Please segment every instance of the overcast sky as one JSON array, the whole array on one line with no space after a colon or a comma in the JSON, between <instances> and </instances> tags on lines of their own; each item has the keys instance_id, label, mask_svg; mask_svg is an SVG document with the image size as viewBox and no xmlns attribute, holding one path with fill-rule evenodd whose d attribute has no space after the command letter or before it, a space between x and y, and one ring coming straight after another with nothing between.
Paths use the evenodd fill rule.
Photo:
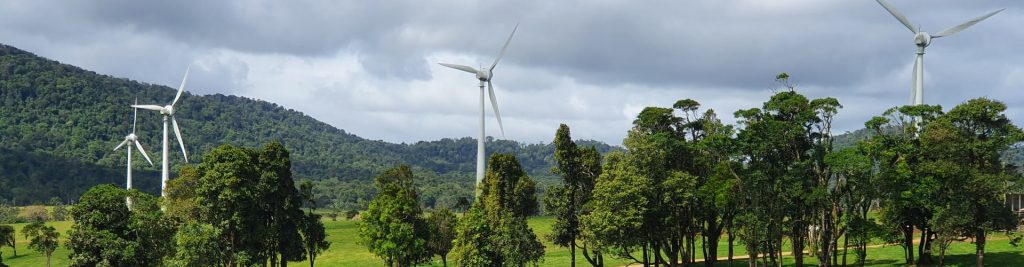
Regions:
<instances>
[{"instance_id":1,"label":"overcast sky","mask_svg":"<svg viewBox=\"0 0 1024 267\"><path fill-rule=\"evenodd\" d=\"M438 66L438 61L474 66L489 65L516 23L520 28L496 71L494 83L507 139L529 142L550 142L559 123L570 124L574 137L620 144L634 117L645 106L671 106L677 99L691 98L714 110L727 122L735 121L732 111L759 106L778 86L773 79L778 72L789 72L799 92L812 97L836 96L844 106L837 117L838 132L859 129L867 119L890 107L908 104L914 53L913 34L872 0L840 1L802 0L608 1L559 1L537 0L495 1L97 1L0 1L0 41L51 59L109 75L176 87L187 65L193 64L187 91L194 94L232 94L274 102L363 137L394 142L410 142L477 135L479 90L474 75ZM1012 120L1024 121L1024 50L1024 1L889 0L914 23L933 33L1003 7L1007 10L956 35L933 40L926 57L925 102L949 108L970 98L989 97L1007 102ZM488 103L487 134L501 138Z\"/></svg>"}]
</instances>

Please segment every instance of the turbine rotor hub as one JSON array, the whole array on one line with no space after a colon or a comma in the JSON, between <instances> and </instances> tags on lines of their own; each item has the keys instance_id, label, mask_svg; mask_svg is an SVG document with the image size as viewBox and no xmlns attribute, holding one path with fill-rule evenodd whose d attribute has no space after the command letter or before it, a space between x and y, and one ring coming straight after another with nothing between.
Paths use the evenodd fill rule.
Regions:
<instances>
[{"instance_id":1,"label":"turbine rotor hub","mask_svg":"<svg viewBox=\"0 0 1024 267\"><path fill-rule=\"evenodd\" d=\"M137 140L137 136L133 133L131 134L130 134L125 138L130 141L134 141Z\"/></svg>"},{"instance_id":2,"label":"turbine rotor hub","mask_svg":"<svg viewBox=\"0 0 1024 267\"><path fill-rule=\"evenodd\" d=\"M492 74L490 70L484 69L482 69L477 72L477 78L481 81L489 81L492 76Z\"/></svg>"},{"instance_id":3,"label":"turbine rotor hub","mask_svg":"<svg viewBox=\"0 0 1024 267\"><path fill-rule=\"evenodd\" d=\"M164 108L159 112L163 115L173 115L174 113L174 107L171 105L166 105L168 106L164 106Z\"/></svg>"},{"instance_id":4,"label":"turbine rotor hub","mask_svg":"<svg viewBox=\"0 0 1024 267\"><path fill-rule=\"evenodd\" d=\"M914 36L914 41L917 46L923 47L927 47L930 43L932 37L929 33L925 32L919 32Z\"/></svg>"}]
</instances>

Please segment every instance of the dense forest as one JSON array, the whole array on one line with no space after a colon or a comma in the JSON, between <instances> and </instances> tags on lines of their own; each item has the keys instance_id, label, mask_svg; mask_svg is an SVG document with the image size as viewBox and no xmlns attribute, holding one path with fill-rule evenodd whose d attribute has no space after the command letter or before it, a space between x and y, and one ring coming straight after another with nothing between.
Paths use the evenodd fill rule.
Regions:
<instances>
[{"instance_id":1,"label":"dense forest","mask_svg":"<svg viewBox=\"0 0 1024 267\"><path fill-rule=\"evenodd\" d=\"M100 74L40 57L13 47L0 44L0 184L0 199L21 203L42 203L54 196L70 201L94 185L108 183L124 185L125 153L111 150L131 129L132 111L129 106L137 97L140 104L166 103L174 97L175 89ZM192 164L201 162L205 153L222 144L253 147L275 140L281 142L292 154L293 169L298 179L316 181L317 205L350 208L362 207L374 193L371 179L384 170L402 163L409 164L419 178L416 182L427 204L432 206L434 202L453 203L456 197L472 195L476 142L473 138L446 139L405 144L397 144L361 138L298 112L268 102L236 96L217 95L194 95L186 92L175 111ZM549 144L530 144L488 138L488 153L511 153L517 157L526 171L544 186L559 181L551 173L553 147ZM135 186L150 193L158 193L161 119L155 112L139 111L138 135L156 166L148 166L140 157L135 160ZM175 173L183 166L180 151L170 154L171 170ZM581 141L581 145L596 146L599 151L606 152L617 148L597 141Z\"/></svg>"}]
</instances>

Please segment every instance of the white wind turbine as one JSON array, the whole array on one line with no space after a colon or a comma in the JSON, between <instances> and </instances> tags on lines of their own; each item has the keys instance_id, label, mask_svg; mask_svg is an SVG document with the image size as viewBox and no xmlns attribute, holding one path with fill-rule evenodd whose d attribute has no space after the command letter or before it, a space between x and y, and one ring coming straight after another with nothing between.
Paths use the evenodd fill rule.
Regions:
<instances>
[{"instance_id":1,"label":"white wind turbine","mask_svg":"<svg viewBox=\"0 0 1024 267\"><path fill-rule=\"evenodd\" d=\"M173 126L175 135L180 146L185 162L187 162L187 154L178 124L174 118L174 105L178 102L184 91L185 86L190 68L189 66L186 71L175 98L168 104L164 106L154 105L132 105L132 107L150 110L159 111L163 116L163 128L162 151L162 167L161 190L161 197L165 196L166 192L166 186L169 179L168 150L168 120L170 120Z\"/></svg>"},{"instance_id":2,"label":"white wind turbine","mask_svg":"<svg viewBox=\"0 0 1024 267\"><path fill-rule=\"evenodd\" d=\"M127 189L132 189L132 145L138 148L141 153L150 165L153 166L152 162L143 148L141 143L135 133L136 132L137 112L137 108L133 108L133 125L132 132L126 136L123 142L122 142L113 149L115 151L127 145ZM130 208L131 202L130 198L126 198L126 202ZM135 102L137 103L137 98Z\"/></svg>"},{"instance_id":3,"label":"white wind turbine","mask_svg":"<svg viewBox=\"0 0 1024 267\"><path fill-rule=\"evenodd\" d=\"M504 131L492 83L494 69L504 54L518 27L517 24L491 66L486 69L482 68L478 69L463 65L440 63L439 64L447 67L475 74L479 81L480 95L480 115L479 119L480 125L477 152L476 181L477 187L476 194L479 195L479 185L484 176L485 166L485 129L484 118L485 114L484 101L484 87L486 83L491 104L495 114L502 136L504 136Z\"/></svg>"},{"instance_id":4,"label":"white wind turbine","mask_svg":"<svg viewBox=\"0 0 1024 267\"><path fill-rule=\"evenodd\" d=\"M932 39L936 38L949 36L957 33L1006 9L1001 9L976 18L956 26L948 28L934 35L928 33L920 30L919 27L915 28L911 22L902 14L884 0L875 0L884 8L912 32L915 34L914 41L917 47L916 58L913 72L911 99L911 103L915 105L923 104L924 55L926 47L931 43Z\"/></svg>"}]
</instances>

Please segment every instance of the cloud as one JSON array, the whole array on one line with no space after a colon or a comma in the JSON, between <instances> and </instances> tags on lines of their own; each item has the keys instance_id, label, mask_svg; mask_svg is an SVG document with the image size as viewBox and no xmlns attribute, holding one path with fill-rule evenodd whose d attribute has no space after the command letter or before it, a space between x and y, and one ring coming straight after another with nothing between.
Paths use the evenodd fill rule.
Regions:
<instances>
[{"instance_id":1,"label":"cloud","mask_svg":"<svg viewBox=\"0 0 1024 267\"><path fill-rule=\"evenodd\" d=\"M800 91L812 97L836 96L845 106L836 120L840 131L859 129L864 120L892 106L907 103L913 54L912 35L873 1L749 0L721 1L468 1L202 1L146 2L119 0L75 2L41 0L0 2L0 41L50 58L103 73L153 83L176 86L186 65L194 64L188 91L201 94L222 93L258 98L292 108L366 138L402 142L476 135L479 93L472 75L438 66L437 61L475 66L489 65L515 23L521 27L496 73L495 84L507 138L530 142L549 141L558 123L569 123L577 137L620 143L637 112L647 105L669 106L677 99L692 98L715 110L726 121L732 121L733 110L759 106L776 86L772 79L778 72L790 72ZM954 36L934 40L926 58L926 102L951 107L970 98L985 96L1007 101L1011 118L1024 119L1020 94L1023 56L1019 51L1024 33L1015 29L1024 23L1024 2L892 0L893 4L923 29L935 32L1004 6L1010 9ZM488 134L499 135L488 105Z\"/></svg>"}]
</instances>

